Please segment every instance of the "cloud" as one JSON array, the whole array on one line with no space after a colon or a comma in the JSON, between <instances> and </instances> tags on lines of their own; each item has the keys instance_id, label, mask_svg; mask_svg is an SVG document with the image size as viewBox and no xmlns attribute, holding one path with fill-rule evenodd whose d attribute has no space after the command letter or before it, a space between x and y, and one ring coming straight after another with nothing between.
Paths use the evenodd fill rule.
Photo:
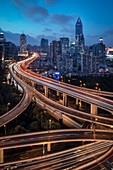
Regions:
<instances>
[{"instance_id":1,"label":"cloud","mask_svg":"<svg viewBox=\"0 0 113 170\"><path fill-rule=\"evenodd\" d=\"M47 10L45 8L38 6L31 6L26 8L25 8L22 10L21 11L25 17L32 19L34 22L41 22L45 20L49 15Z\"/></svg>"},{"instance_id":2,"label":"cloud","mask_svg":"<svg viewBox=\"0 0 113 170\"><path fill-rule=\"evenodd\" d=\"M51 32L53 30L49 28L46 28L42 31L45 32Z\"/></svg>"},{"instance_id":3,"label":"cloud","mask_svg":"<svg viewBox=\"0 0 113 170\"><path fill-rule=\"evenodd\" d=\"M50 14L50 16L51 22L56 24L63 25L71 23L74 19L74 17L70 15L58 14Z\"/></svg>"},{"instance_id":4,"label":"cloud","mask_svg":"<svg viewBox=\"0 0 113 170\"><path fill-rule=\"evenodd\" d=\"M57 24L62 26L63 25L72 23L72 20L73 22L76 16L74 15L68 15L56 13L49 13L47 9L39 5L39 3L41 0L12 0L12 2L16 5L18 10L19 10L20 14L21 12L23 16L30 19L34 22L45 23L43 22L48 21L48 23ZM42 0L44 1L46 5L52 5L59 1L60 0Z\"/></svg>"},{"instance_id":5,"label":"cloud","mask_svg":"<svg viewBox=\"0 0 113 170\"><path fill-rule=\"evenodd\" d=\"M47 9L38 5L37 4L35 0L28 0L28 1L26 0L22 1L24 0L11 0L14 2L18 9L20 13L22 13L24 17L31 19L33 22L42 22L46 19L48 18L49 14Z\"/></svg>"},{"instance_id":6,"label":"cloud","mask_svg":"<svg viewBox=\"0 0 113 170\"><path fill-rule=\"evenodd\" d=\"M113 35L113 25L111 26L110 27L110 28L106 30L105 30L103 34L107 36L108 35Z\"/></svg>"},{"instance_id":7,"label":"cloud","mask_svg":"<svg viewBox=\"0 0 113 170\"><path fill-rule=\"evenodd\" d=\"M60 0L44 0L45 4L45 5L49 6L53 5Z\"/></svg>"},{"instance_id":8,"label":"cloud","mask_svg":"<svg viewBox=\"0 0 113 170\"><path fill-rule=\"evenodd\" d=\"M12 0L12 2L14 2L17 6L21 7L25 7L25 1L21 0Z\"/></svg>"}]
</instances>

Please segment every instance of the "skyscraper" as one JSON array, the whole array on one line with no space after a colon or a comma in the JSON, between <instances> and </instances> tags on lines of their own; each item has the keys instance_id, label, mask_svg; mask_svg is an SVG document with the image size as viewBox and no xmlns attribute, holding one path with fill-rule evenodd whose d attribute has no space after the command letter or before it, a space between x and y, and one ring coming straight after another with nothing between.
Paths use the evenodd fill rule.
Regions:
<instances>
[{"instance_id":1,"label":"skyscraper","mask_svg":"<svg viewBox=\"0 0 113 170\"><path fill-rule=\"evenodd\" d=\"M26 38L25 34L21 34L20 39L20 49L21 53L22 51L26 51Z\"/></svg>"},{"instance_id":2,"label":"skyscraper","mask_svg":"<svg viewBox=\"0 0 113 170\"><path fill-rule=\"evenodd\" d=\"M50 60L51 64L55 65L56 64L57 56L61 54L61 42L59 41L52 41L52 43L50 43Z\"/></svg>"},{"instance_id":3,"label":"skyscraper","mask_svg":"<svg viewBox=\"0 0 113 170\"><path fill-rule=\"evenodd\" d=\"M48 39L46 39L42 38L41 41L41 52L48 53Z\"/></svg>"},{"instance_id":4,"label":"skyscraper","mask_svg":"<svg viewBox=\"0 0 113 170\"><path fill-rule=\"evenodd\" d=\"M61 45L61 49L62 55L64 55L69 52L69 38L63 38L65 37L61 38L60 39Z\"/></svg>"},{"instance_id":5,"label":"skyscraper","mask_svg":"<svg viewBox=\"0 0 113 170\"><path fill-rule=\"evenodd\" d=\"M83 25L81 21L80 17L79 17L76 23L75 28L75 43L76 47L79 47L79 49L83 49L84 47L84 40L83 29Z\"/></svg>"}]
</instances>

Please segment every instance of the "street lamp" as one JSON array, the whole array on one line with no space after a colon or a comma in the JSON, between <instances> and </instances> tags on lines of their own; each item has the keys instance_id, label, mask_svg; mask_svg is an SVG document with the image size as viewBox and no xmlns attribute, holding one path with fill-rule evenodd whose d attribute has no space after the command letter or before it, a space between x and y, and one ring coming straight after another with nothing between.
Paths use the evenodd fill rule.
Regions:
<instances>
[{"instance_id":1,"label":"street lamp","mask_svg":"<svg viewBox=\"0 0 113 170\"><path fill-rule=\"evenodd\" d=\"M80 79L80 85L82 88L82 81Z\"/></svg>"},{"instance_id":2,"label":"street lamp","mask_svg":"<svg viewBox=\"0 0 113 170\"><path fill-rule=\"evenodd\" d=\"M86 85L84 82L83 84L84 88Z\"/></svg>"},{"instance_id":3,"label":"street lamp","mask_svg":"<svg viewBox=\"0 0 113 170\"><path fill-rule=\"evenodd\" d=\"M11 103L7 103L7 112L8 112L10 104Z\"/></svg>"},{"instance_id":4,"label":"street lamp","mask_svg":"<svg viewBox=\"0 0 113 170\"><path fill-rule=\"evenodd\" d=\"M51 129L51 119L49 119L49 129Z\"/></svg>"},{"instance_id":5,"label":"street lamp","mask_svg":"<svg viewBox=\"0 0 113 170\"><path fill-rule=\"evenodd\" d=\"M6 136L7 135L6 130L6 125L4 125L4 135Z\"/></svg>"}]
</instances>

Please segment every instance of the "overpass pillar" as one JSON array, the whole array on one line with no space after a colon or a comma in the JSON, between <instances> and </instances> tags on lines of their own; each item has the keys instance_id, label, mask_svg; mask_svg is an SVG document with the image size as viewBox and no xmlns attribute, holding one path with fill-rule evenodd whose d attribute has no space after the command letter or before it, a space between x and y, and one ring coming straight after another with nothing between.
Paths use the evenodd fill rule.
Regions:
<instances>
[{"instance_id":1,"label":"overpass pillar","mask_svg":"<svg viewBox=\"0 0 113 170\"><path fill-rule=\"evenodd\" d=\"M91 115L97 115L98 111L97 108L98 107L92 104L91 105ZM95 124L94 124L92 119L91 129L95 129Z\"/></svg>"},{"instance_id":2,"label":"overpass pillar","mask_svg":"<svg viewBox=\"0 0 113 170\"><path fill-rule=\"evenodd\" d=\"M97 110L97 106L96 106L92 104L91 105L91 114L93 115L97 115L98 111Z\"/></svg>"},{"instance_id":3,"label":"overpass pillar","mask_svg":"<svg viewBox=\"0 0 113 170\"><path fill-rule=\"evenodd\" d=\"M51 150L51 143L48 143L47 146L47 152L50 152Z\"/></svg>"},{"instance_id":4,"label":"overpass pillar","mask_svg":"<svg viewBox=\"0 0 113 170\"><path fill-rule=\"evenodd\" d=\"M62 113L58 113L60 114L59 117L59 122L61 126L62 124Z\"/></svg>"},{"instance_id":5,"label":"overpass pillar","mask_svg":"<svg viewBox=\"0 0 113 170\"><path fill-rule=\"evenodd\" d=\"M64 92L63 95L63 104L64 106L68 106L68 101L67 96Z\"/></svg>"},{"instance_id":6,"label":"overpass pillar","mask_svg":"<svg viewBox=\"0 0 113 170\"><path fill-rule=\"evenodd\" d=\"M35 82L33 81L31 81L32 87L36 86L35 85Z\"/></svg>"},{"instance_id":7,"label":"overpass pillar","mask_svg":"<svg viewBox=\"0 0 113 170\"><path fill-rule=\"evenodd\" d=\"M57 96L59 96L59 91L57 91Z\"/></svg>"},{"instance_id":8,"label":"overpass pillar","mask_svg":"<svg viewBox=\"0 0 113 170\"><path fill-rule=\"evenodd\" d=\"M60 95L58 90L56 94L57 96L57 100L59 100L59 95Z\"/></svg>"},{"instance_id":9,"label":"overpass pillar","mask_svg":"<svg viewBox=\"0 0 113 170\"><path fill-rule=\"evenodd\" d=\"M43 144L43 156L45 153L45 144Z\"/></svg>"},{"instance_id":10,"label":"overpass pillar","mask_svg":"<svg viewBox=\"0 0 113 170\"><path fill-rule=\"evenodd\" d=\"M0 152L0 163L3 163L4 161L4 151L1 147Z\"/></svg>"},{"instance_id":11,"label":"overpass pillar","mask_svg":"<svg viewBox=\"0 0 113 170\"><path fill-rule=\"evenodd\" d=\"M45 92L45 97L48 97L48 87L46 86L44 86L44 92L45 90L44 94Z\"/></svg>"},{"instance_id":12,"label":"overpass pillar","mask_svg":"<svg viewBox=\"0 0 113 170\"><path fill-rule=\"evenodd\" d=\"M76 106L78 110L79 108L79 101L77 97L76 99Z\"/></svg>"}]
</instances>

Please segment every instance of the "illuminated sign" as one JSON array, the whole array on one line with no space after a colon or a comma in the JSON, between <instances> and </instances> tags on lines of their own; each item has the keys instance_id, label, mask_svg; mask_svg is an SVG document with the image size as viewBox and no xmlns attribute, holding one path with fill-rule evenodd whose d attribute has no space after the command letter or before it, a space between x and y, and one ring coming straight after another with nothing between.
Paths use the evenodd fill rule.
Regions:
<instances>
[{"instance_id":1,"label":"illuminated sign","mask_svg":"<svg viewBox=\"0 0 113 170\"><path fill-rule=\"evenodd\" d=\"M59 80L59 79L61 75L61 73L60 72L56 72L53 74L53 78L57 80Z\"/></svg>"},{"instance_id":2,"label":"illuminated sign","mask_svg":"<svg viewBox=\"0 0 113 170\"><path fill-rule=\"evenodd\" d=\"M28 57L28 51L19 51L18 54L18 56Z\"/></svg>"}]
</instances>

